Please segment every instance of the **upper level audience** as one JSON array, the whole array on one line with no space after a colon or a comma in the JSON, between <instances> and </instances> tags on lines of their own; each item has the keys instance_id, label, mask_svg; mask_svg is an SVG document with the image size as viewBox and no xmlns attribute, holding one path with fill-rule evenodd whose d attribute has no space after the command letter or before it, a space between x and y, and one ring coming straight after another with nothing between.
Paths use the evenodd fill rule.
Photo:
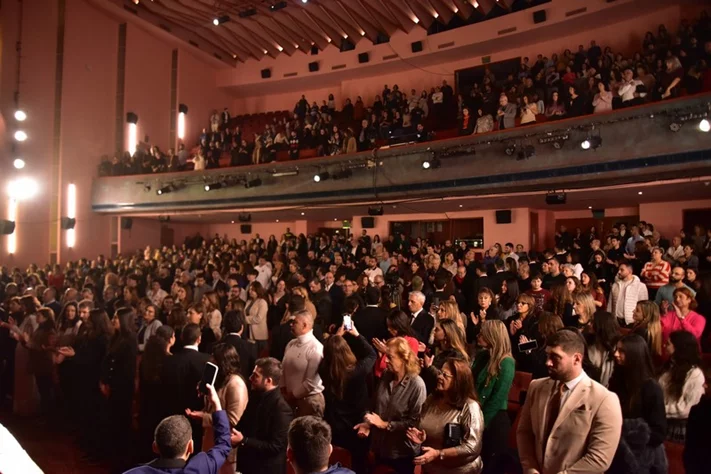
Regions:
<instances>
[{"instance_id":1,"label":"upper level audience","mask_svg":"<svg viewBox=\"0 0 711 474\"><path fill-rule=\"evenodd\" d=\"M181 143L177 151L171 148L166 153L156 146L141 143L136 153L103 158L99 171L100 176L170 172L256 164L307 157L345 154L373 149L391 140L414 142L510 129L547 120L556 120L609 111L711 90L711 29L708 15L705 10L694 22L683 19L674 36L662 24L653 32L648 32L638 50L630 52L614 51L592 39L588 45L578 45L574 52L570 49L554 52L549 56L538 54L535 59L523 56L519 68L497 76L490 67L485 67L481 81L460 85L457 92L446 81L421 91L385 84L381 93L371 98L346 98L339 110L332 94L319 105L318 101L302 95L292 110L232 118L227 108L221 113L214 111L192 150Z\"/></svg>"},{"instance_id":2,"label":"upper level audience","mask_svg":"<svg viewBox=\"0 0 711 474\"><path fill-rule=\"evenodd\" d=\"M376 466L410 474L420 465L425 473L499 473L519 465L530 472L630 472L641 464L665 473L669 464L686 462L690 471L711 461L699 445L709 430L694 423L709 416L704 390L704 366L711 343L707 319L711 313L711 235L700 226L677 236L661 236L650 223L618 223L606 234L559 228L553 249L527 250L522 245L494 243L483 255L470 246L399 236L293 235L288 229L283 235L242 241L194 236L181 245L108 258L0 270L0 391L3 408L21 414L66 415L86 456L119 472L151 460L150 443L155 441L160 458L134 472L186 471L227 473L342 472L368 473ZM213 389L201 383L207 361L218 367ZM303 458L304 439L314 440L312 453ZM692 249L675 256L666 246ZM690 450L682 461L671 447ZM215 400L206 402L204 394L213 390ZM665 262L672 270L664 285Z\"/></svg>"}]
</instances>

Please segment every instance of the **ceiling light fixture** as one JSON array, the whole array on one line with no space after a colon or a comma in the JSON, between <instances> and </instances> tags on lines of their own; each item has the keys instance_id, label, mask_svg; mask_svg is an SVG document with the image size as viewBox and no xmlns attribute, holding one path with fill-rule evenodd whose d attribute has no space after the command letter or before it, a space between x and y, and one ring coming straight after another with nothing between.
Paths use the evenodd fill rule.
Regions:
<instances>
[{"instance_id":1,"label":"ceiling light fixture","mask_svg":"<svg viewBox=\"0 0 711 474\"><path fill-rule=\"evenodd\" d=\"M160 187L156 190L156 194L159 195L161 195L169 193L173 191L174 189L172 185L170 184L167 185L162 187Z\"/></svg>"},{"instance_id":2,"label":"ceiling light fixture","mask_svg":"<svg viewBox=\"0 0 711 474\"><path fill-rule=\"evenodd\" d=\"M14 116L17 121L21 122L27 119L27 115L23 110L19 109L15 111Z\"/></svg>"},{"instance_id":3,"label":"ceiling light fixture","mask_svg":"<svg viewBox=\"0 0 711 474\"><path fill-rule=\"evenodd\" d=\"M220 189L225 186L224 185L224 184L220 182L217 182L213 183L206 183L204 186L204 191L208 192L214 190Z\"/></svg>"},{"instance_id":4,"label":"ceiling light fixture","mask_svg":"<svg viewBox=\"0 0 711 474\"><path fill-rule=\"evenodd\" d=\"M419 18L415 17L411 20L416 24L419 24L420 21Z\"/></svg>"},{"instance_id":5,"label":"ceiling light fixture","mask_svg":"<svg viewBox=\"0 0 711 474\"><path fill-rule=\"evenodd\" d=\"M14 168L18 169L22 169L24 168L26 164L24 160L21 158L16 158L13 162L13 164Z\"/></svg>"},{"instance_id":6,"label":"ceiling light fixture","mask_svg":"<svg viewBox=\"0 0 711 474\"><path fill-rule=\"evenodd\" d=\"M21 130L17 130L14 134L14 137L16 141L22 142L26 140L27 140L28 136L27 136L26 132L25 132Z\"/></svg>"},{"instance_id":7,"label":"ceiling light fixture","mask_svg":"<svg viewBox=\"0 0 711 474\"><path fill-rule=\"evenodd\" d=\"M214 26L218 26L229 21L230 21L230 17L227 15L222 15L213 19L213 24Z\"/></svg>"},{"instance_id":8,"label":"ceiling light fixture","mask_svg":"<svg viewBox=\"0 0 711 474\"><path fill-rule=\"evenodd\" d=\"M319 182L327 180L330 176L329 172L325 171L327 172L320 172L315 174L313 178L315 182Z\"/></svg>"},{"instance_id":9,"label":"ceiling light fixture","mask_svg":"<svg viewBox=\"0 0 711 474\"><path fill-rule=\"evenodd\" d=\"M287 7L287 2L285 1L280 1L273 4L269 7L270 9L270 11L274 12L282 9Z\"/></svg>"},{"instance_id":10,"label":"ceiling light fixture","mask_svg":"<svg viewBox=\"0 0 711 474\"><path fill-rule=\"evenodd\" d=\"M709 132L711 129L711 124L708 119L704 118L699 123L699 130L703 132Z\"/></svg>"}]
</instances>

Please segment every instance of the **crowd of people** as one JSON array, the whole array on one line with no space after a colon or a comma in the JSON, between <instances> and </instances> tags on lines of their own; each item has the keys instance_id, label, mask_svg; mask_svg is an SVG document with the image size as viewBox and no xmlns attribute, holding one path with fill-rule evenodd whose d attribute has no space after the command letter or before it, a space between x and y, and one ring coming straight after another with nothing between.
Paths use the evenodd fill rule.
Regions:
<instances>
[{"instance_id":1,"label":"crowd of people","mask_svg":"<svg viewBox=\"0 0 711 474\"><path fill-rule=\"evenodd\" d=\"M288 228L282 236L245 240L190 238L180 247L150 249L130 255L19 269L2 268L0 327L0 402L18 414L63 419L90 461L109 462L116 473L152 459L151 445L165 441L160 434L166 418L174 437L192 440L166 456L183 465L187 455L213 449L226 451L219 473L284 474L292 440L288 434L291 421L310 416L325 420L334 446L350 454L351 468L358 474L369 472L374 464L410 474L419 464L425 473L530 472L588 471L635 472L644 463L666 473L665 442L684 445L687 474L705 472L710 461L705 444L711 399L703 397L709 375L700 351L711 349L708 318L711 311L711 233L700 226L667 240L650 223L618 224L603 236L594 229L569 231L561 225L553 248L539 252L511 243L492 245L481 258L465 241L432 242L399 234L382 240L376 235L293 235ZM508 411L509 392L516 372L530 373L533 380L521 413L513 420ZM207 361L218 366L214 399L209 403L197 389ZM507 443L514 420L518 424L516 451ZM225 419L216 419L216 405L224 408ZM229 447L222 444L228 427Z\"/></svg>"},{"instance_id":2,"label":"crowd of people","mask_svg":"<svg viewBox=\"0 0 711 474\"><path fill-rule=\"evenodd\" d=\"M99 174L103 176L171 172L189 169L201 170L220 167L220 159L231 166L265 163L275 161L279 152L288 153L289 159L298 159L302 150L315 149L315 156L338 155L373 149L391 139L419 142L435 139L437 130L456 129L459 136L509 129L546 120L555 120L602 112L711 90L711 23L705 10L695 22L682 21L674 37L662 24L655 33L648 31L638 51L628 55L591 41L587 48L580 44L575 52L568 49L547 57L540 53L534 61L524 56L518 69L496 75L490 67L485 67L481 80L470 84L460 84L458 93L445 81L429 90L402 90L396 85L383 87L383 91L368 103L360 96L353 101L348 97L339 111L333 93L319 104L303 95L295 105L291 115L274 115L271 122L249 136L231 118L229 110L214 111L210 118L210 127L203 129L195 149L191 151L181 144L177 153L172 149L165 153L156 146L141 145L135 154L126 153L102 160Z\"/></svg>"}]
</instances>

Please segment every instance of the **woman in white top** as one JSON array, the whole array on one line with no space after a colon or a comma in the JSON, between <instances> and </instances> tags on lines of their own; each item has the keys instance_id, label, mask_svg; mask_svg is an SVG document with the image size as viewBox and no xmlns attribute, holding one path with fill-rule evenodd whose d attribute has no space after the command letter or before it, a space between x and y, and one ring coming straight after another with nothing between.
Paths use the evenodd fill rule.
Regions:
<instances>
[{"instance_id":1,"label":"woman in white top","mask_svg":"<svg viewBox=\"0 0 711 474\"><path fill-rule=\"evenodd\" d=\"M240 374L240 359L235 347L230 344L216 344L213 349L213 362L219 367L214 385L223 408L226 412L231 426L235 426L240 420L248 403L248 392L247 387ZM212 414L205 411L198 411L194 412L189 409L185 411L189 417L201 421L205 429L202 448L206 452L215 445L212 427ZM235 474L237 450L233 448L224 464L218 472L222 474Z\"/></svg>"},{"instance_id":2,"label":"woman in white top","mask_svg":"<svg viewBox=\"0 0 711 474\"><path fill-rule=\"evenodd\" d=\"M151 304L146 306L142 316L143 318L143 324L137 333L138 349L141 353L144 351L146 342L156 332L158 328L162 326L162 322L158 319L157 320L158 309L155 305Z\"/></svg>"},{"instance_id":3,"label":"woman in white top","mask_svg":"<svg viewBox=\"0 0 711 474\"><path fill-rule=\"evenodd\" d=\"M198 171L205 170L206 168L206 160L202 152L202 150L199 150L196 156L193 158L194 170Z\"/></svg>"},{"instance_id":4,"label":"woman in white top","mask_svg":"<svg viewBox=\"0 0 711 474\"><path fill-rule=\"evenodd\" d=\"M659 380L664 394L664 400L667 419L667 439L679 443L685 442L687 420L691 408L699 402L704 393L705 377L700 367L701 361L698 342L695 336L689 332L681 330L671 333L665 347L670 359L665 363L664 370Z\"/></svg>"},{"instance_id":5,"label":"woman in white top","mask_svg":"<svg viewBox=\"0 0 711 474\"><path fill-rule=\"evenodd\" d=\"M520 109L521 125L528 124L536 122L536 115L538 112L538 108L536 103L530 103L528 95L524 95L522 99L522 104Z\"/></svg>"},{"instance_id":6,"label":"woman in white top","mask_svg":"<svg viewBox=\"0 0 711 474\"><path fill-rule=\"evenodd\" d=\"M220 311L220 307L218 294L214 291L207 291L202 297L201 302L205 310L205 316L208 325L212 330L217 340L220 340L222 335L221 331L222 321L222 315Z\"/></svg>"},{"instance_id":7,"label":"woman in white top","mask_svg":"<svg viewBox=\"0 0 711 474\"><path fill-rule=\"evenodd\" d=\"M371 253L376 256L382 253L383 245L380 237L377 233L373 238L371 249Z\"/></svg>"},{"instance_id":8,"label":"woman in white top","mask_svg":"<svg viewBox=\"0 0 711 474\"><path fill-rule=\"evenodd\" d=\"M246 322L249 327L249 340L256 344L256 350L258 355L267 346L268 334L267 316L268 310L268 303L266 299L266 293L263 287L258 281L253 281L248 288L248 299L245 308L245 318Z\"/></svg>"},{"instance_id":9,"label":"woman in white top","mask_svg":"<svg viewBox=\"0 0 711 474\"><path fill-rule=\"evenodd\" d=\"M608 90L604 82L600 81L598 84L598 92L593 99L594 113L598 113L610 111L613 109L612 104L612 100L613 96L611 91Z\"/></svg>"}]
</instances>

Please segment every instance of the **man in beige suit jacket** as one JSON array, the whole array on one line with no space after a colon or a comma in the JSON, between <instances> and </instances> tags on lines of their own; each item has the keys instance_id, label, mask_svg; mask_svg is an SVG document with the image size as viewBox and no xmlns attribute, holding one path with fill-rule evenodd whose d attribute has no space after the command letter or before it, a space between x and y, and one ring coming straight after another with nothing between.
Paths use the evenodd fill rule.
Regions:
<instances>
[{"instance_id":1,"label":"man in beige suit jacket","mask_svg":"<svg viewBox=\"0 0 711 474\"><path fill-rule=\"evenodd\" d=\"M588 377L582 369L582 363L585 345L581 335L575 330L563 329L547 340L547 365L550 377L533 381L529 388L517 432L518 449L524 474L603 474L610 466L621 438L622 422L621 406L616 395Z\"/></svg>"}]
</instances>

